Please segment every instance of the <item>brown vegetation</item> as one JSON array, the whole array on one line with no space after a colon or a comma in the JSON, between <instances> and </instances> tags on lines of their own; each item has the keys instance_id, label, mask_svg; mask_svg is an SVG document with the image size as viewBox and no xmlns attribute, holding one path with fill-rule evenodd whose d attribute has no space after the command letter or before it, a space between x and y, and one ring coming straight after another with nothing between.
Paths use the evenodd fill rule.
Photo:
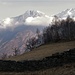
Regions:
<instances>
[{"instance_id":1,"label":"brown vegetation","mask_svg":"<svg viewBox=\"0 0 75 75\"><path fill-rule=\"evenodd\" d=\"M58 43L54 43L43 45L37 48L36 48L29 52L25 53L24 54L12 57L11 57L5 60L13 60L17 61L20 60L18 61L23 60L34 60L41 59L45 57L49 56L57 52L62 52L72 48L75 48L75 41L72 41L68 42L64 42Z\"/></svg>"}]
</instances>

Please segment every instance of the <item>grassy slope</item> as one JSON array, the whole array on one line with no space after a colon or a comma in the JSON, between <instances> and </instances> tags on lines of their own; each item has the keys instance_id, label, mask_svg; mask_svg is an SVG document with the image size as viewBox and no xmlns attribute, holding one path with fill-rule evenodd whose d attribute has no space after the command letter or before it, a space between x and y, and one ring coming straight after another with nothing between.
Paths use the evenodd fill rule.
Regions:
<instances>
[{"instance_id":1,"label":"grassy slope","mask_svg":"<svg viewBox=\"0 0 75 75\"><path fill-rule=\"evenodd\" d=\"M71 48L75 48L75 41L71 41L69 42L55 43L45 45L41 46L38 48L34 49L31 51L18 56L16 56L6 59L7 60L14 60L18 61L23 60L28 60L26 59L31 60L35 59L33 60L40 59L41 59L48 56L52 55L54 53L58 52L62 52Z\"/></svg>"}]
</instances>

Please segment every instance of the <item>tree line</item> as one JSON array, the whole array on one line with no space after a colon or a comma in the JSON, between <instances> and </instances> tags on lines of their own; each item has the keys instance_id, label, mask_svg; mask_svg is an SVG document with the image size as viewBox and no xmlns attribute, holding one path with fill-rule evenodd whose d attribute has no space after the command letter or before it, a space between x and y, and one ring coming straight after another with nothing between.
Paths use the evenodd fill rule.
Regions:
<instances>
[{"instance_id":1,"label":"tree line","mask_svg":"<svg viewBox=\"0 0 75 75\"><path fill-rule=\"evenodd\" d=\"M52 24L52 25L47 26L49 27L44 28L43 33L44 44L45 43L52 42L56 42L62 40L60 41L66 40L64 41L74 40L75 38L75 22L72 18L71 19L69 15L66 19L67 20L62 20L60 21L57 17L56 15L55 18L55 19L53 23Z\"/></svg>"},{"instance_id":2,"label":"tree line","mask_svg":"<svg viewBox=\"0 0 75 75\"><path fill-rule=\"evenodd\" d=\"M52 22L52 24L51 24L47 27L44 28L42 33L40 35L40 31L37 27L36 34L36 36L32 38L28 39L26 44L27 50L27 52L29 48L29 51L32 50L32 49L37 47L43 44L45 44L51 42L65 41L75 40L75 22L73 18L70 18L70 16L67 17L66 20L62 19L64 20L60 20L57 16L53 16L55 17Z\"/></svg>"}]
</instances>

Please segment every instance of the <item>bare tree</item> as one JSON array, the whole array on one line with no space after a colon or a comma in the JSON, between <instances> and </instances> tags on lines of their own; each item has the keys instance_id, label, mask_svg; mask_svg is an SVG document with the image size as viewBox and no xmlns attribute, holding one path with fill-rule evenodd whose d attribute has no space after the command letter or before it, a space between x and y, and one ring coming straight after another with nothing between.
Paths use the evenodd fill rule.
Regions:
<instances>
[{"instance_id":1,"label":"bare tree","mask_svg":"<svg viewBox=\"0 0 75 75\"><path fill-rule=\"evenodd\" d=\"M19 55L20 54L20 50L17 48L14 49L15 56Z\"/></svg>"}]
</instances>

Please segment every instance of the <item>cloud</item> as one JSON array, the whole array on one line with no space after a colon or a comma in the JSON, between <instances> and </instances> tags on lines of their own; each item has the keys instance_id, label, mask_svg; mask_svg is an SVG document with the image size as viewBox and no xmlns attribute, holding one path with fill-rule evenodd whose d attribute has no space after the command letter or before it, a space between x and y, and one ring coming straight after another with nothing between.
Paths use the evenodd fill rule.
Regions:
<instances>
[{"instance_id":1,"label":"cloud","mask_svg":"<svg viewBox=\"0 0 75 75\"><path fill-rule=\"evenodd\" d=\"M25 23L28 25L44 25L48 26L50 21L50 18L46 17L40 17L32 18L34 17L29 17L27 18Z\"/></svg>"}]
</instances>

